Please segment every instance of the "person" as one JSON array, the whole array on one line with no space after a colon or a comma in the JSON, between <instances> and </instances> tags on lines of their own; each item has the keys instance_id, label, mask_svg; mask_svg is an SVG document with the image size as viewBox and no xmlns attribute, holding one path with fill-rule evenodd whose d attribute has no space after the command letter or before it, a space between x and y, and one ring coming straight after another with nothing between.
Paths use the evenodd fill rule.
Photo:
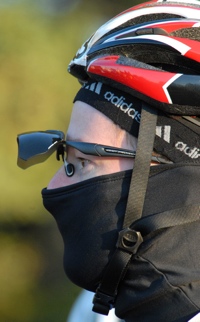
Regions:
<instances>
[{"instance_id":1,"label":"person","mask_svg":"<svg viewBox=\"0 0 200 322\"><path fill-rule=\"evenodd\" d=\"M71 281L82 288L95 293L93 301L93 311L105 315L113 308L117 317L128 322L183 322L199 318L200 306L200 236L200 200L199 196L200 188L200 127L200 5L198 1L154 0L133 7L118 15L99 28L81 47L69 65L69 73L76 77L82 85L75 97L69 126L66 137L59 131L46 131L27 133L18 136L19 153L18 158L18 165L24 168L43 161L55 151L57 158L65 162L42 192L44 206L52 214L56 221L64 242L64 269Z\"/></svg>"}]
</instances>

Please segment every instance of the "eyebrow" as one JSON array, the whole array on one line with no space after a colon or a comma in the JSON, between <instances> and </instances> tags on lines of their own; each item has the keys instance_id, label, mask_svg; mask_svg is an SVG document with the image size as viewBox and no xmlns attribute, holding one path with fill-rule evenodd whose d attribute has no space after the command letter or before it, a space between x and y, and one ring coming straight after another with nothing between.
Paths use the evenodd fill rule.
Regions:
<instances>
[{"instance_id":1,"label":"eyebrow","mask_svg":"<svg viewBox=\"0 0 200 322\"><path fill-rule=\"evenodd\" d=\"M78 137L74 137L69 135L71 134L67 134L65 138L65 141L82 142L85 142L82 138Z\"/></svg>"}]
</instances>

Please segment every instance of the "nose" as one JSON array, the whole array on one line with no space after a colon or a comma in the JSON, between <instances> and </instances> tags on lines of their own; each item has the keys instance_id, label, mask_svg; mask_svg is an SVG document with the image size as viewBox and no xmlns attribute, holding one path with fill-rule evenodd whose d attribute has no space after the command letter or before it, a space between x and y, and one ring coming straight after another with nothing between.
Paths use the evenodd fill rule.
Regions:
<instances>
[{"instance_id":1,"label":"nose","mask_svg":"<svg viewBox=\"0 0 200 322\"><path fill-rule=\"evenodd\" d=\"M54 176L50 181L47 187L47 189L53 189L61 187L70 185L71 184L73 183L71 181L70 178L66 175L65 170L63 165L57 172Z\"/></svg>"}]
</instances>

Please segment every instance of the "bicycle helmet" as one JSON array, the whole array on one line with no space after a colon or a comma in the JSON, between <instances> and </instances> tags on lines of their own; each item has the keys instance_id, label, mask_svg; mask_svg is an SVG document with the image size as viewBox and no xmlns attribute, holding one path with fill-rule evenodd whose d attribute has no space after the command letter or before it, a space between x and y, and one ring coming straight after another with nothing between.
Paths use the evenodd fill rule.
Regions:
<instances>
[{"instance_id":1,"label":"bicycle helmet","mask_svg":"<svg viewBox=\"0 0 200 322\"><path fill-rule=\"evenodd\" d=\"M199 88L200 58L200 5L198 1L193 1L189 3L172 1L152 1L144 4L133 7L123 12L106 23L96 31L90 39L86 41L78 51L76 55L69 65L68 70L71 74L75 76L81 81L87 81L88 77L98 80L111 85L131 94L160 109L173 114L200 115L200 92Z\"/></svg>"},{"instance_id":2,"label":"bicycle helmet","mask_svg":"<svg viewBox=\"0 0 200 322\"><path fill-rule=\"evenodd\" d=\"M82 83L86 83L91 79L97 82L101 82L129 94L142 101L142 116L139 133L138 144L124 223L124 229L120 233L115 253L107 266L94 298L94 310L105 315L114 304L120 282L123 278L127 269L131 256L136 253L142 241L141 233L132 229L134 223L141 217L148 179L152 149L170 159L175 164L182 162L193 162L199 165L200 155L199 128L200 104L200 1L155 0L135 6L114 17L102 26L82 45L69 65L68 71ZM165 219L157 228L166 227ZM170 226L181 224L173 221ZM192 221L188 216L185 222Z\"/></svg>"}]
</instances>

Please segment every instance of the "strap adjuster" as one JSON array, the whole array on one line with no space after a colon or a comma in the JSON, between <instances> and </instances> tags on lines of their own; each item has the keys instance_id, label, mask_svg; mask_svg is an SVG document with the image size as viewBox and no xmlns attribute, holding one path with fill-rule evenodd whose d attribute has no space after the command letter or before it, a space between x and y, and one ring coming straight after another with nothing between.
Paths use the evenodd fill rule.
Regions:
<instances>
[{"instance_id":1,"label":"strap adjuster","mask_svg":"<svg viewBox=\"0 0 200 322\"><path fill-rule=\"evenodd\" d=\"M94 307L93 305L92 311L105 315L108 315L109 311L110 310L112 309L114 304L115 296L111 296L104 293L99 290L100 286L99 286L94 296L93 301Z\"/></svg>"},{"instance_id":2,"label":"strap adjuster","mask_svg":"<svg viewBox=\"0 0 200 322\"><path fill-rule=\"evenodd\" d=\"M135 255L140 245L143 241L143 239L141 233L130 228L126 228L119 232L119 235L116 247L122 249L125 251L127 251Z\"/></svg>"},{"instance_id":3,"label":"strap adjuster","mask_svg":"<svg viewBox=\"0 0 200 322\"><path fill-rule=\"evenodd\" d=\"M143 241L141 233L130 228L127 228L119 232L119 235L117 243L117 248L108 266L106 271L107 275L105 275L102 283L98 287L93 299L93 311L104 315L108 315L110 308L111 310L114 306L117 294L117 291L119 283L125 274L127 265L131 258L133 254L136 254L138 248ZM117 263L117 269L114 274L110 277L115 267Z\"/></svg>"}]
</instances>

